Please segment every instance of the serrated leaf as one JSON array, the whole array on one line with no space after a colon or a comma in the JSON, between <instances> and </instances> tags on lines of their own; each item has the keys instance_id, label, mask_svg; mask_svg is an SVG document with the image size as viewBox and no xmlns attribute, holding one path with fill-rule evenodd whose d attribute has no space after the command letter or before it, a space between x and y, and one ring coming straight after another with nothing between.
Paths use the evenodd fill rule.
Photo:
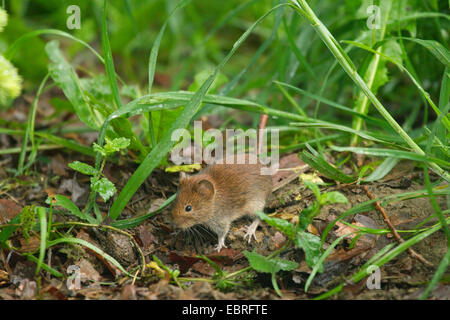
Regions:
<instances>
[{"instance_id":1,"label":"serrated leaf","mask_svg":"<svg viewBox=\"0 0 450 320\"><path fill-rule=\"evenodd\" d=\"M75 161L71 163L69 163L69 167L76 171L80 172L84 174L93 176L97 174L98 173L97 170L88 164L79 161Z\"/></svg>"},{"instance_id":2,"label":"serrated leaf","mask_svg":"<svg viewBox=\"0 0 450 320\"><path fill-rule=\"evenodd\" d=\"M281 270L288 271L294 270L298 267L298 263L293 261L285 260L277 258L273 258L269 259L266 257L255 252L257 251L250 252L245 250L243 253L249 261L250 265L255 271L269 273L276 273Z\"/></svg>"},{"instance_id":3,"label":"serrated leaf","mask_svg":"<svg viewBox=\"0 0 450 320\"><path fill-rule=\"evenodd\" d=\"M122 137L118 138L111 140L110 141L107 137L106 139L106 143L104 149L104 150L108 155L116 152L126 148L130 145L130 140L126 138Z\"/></svg>"},{"instance_id":4,"label":"serrated leaf","mask_svg":"<svg viewBox=\"0 0 450 320\"><path fill-rule=\"evenodd\" d=\"M113 196L116 192L117 191L113 183L106 178L102 178L98 180L96 180L93 176L91 179L91 186L92 190L98 193L102 198L105 202Z\"/></svg>"},{"instance_id":5,"label":"serrated leaf","mask_svg":"<svg viewBox=\"0 0 450 320\"><path fill-rule=\"evenodd\" d=\"M96 143L94 141L93 146L93 150L98 153L99 153L104 157L108 156L107 155L107 154L104 148L100 146Z\"/></svg>"},{"instance_id":6,"label":"serrated leaf","mask_svg":"<svg viewBox=\"0 0 450 320\"><path fill-rule=\"evenodd\" d=\"M295 245L303 250L305 254L305 259L307 264L311 269L317 263L320 257L321 253L321 241L319 237L305 231L298 231L294 243ZM319 267L319 272L323 272L323 265Z\"/></svg>"}]
</instances>

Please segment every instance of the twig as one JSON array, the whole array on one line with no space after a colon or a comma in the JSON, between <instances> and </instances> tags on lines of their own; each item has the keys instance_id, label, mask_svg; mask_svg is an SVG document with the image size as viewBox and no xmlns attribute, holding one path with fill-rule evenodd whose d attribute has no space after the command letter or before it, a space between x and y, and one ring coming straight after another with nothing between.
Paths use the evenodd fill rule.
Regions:
<instances>
[{"instance_id":1,"label":"twig","mask_svg":"<svg viewBox=\"0 0 450 320\"><path fill-rule=\"evenodd\" d=\"M377 202L376 200L375 205L376 210L380 212L385 222L388 226L391 231L398 242L401 243L405 242L401 237L390 220L385 211L378 201ZM414 257L426 265L430 266L434 265L427 260L421 255L416 252L411 248L408 248L408 251L411 256ZM361 186L361 188L365 191L367 195L371 200L375 199L374 195L370 192L367 186Z\"/></svg>"}]
</instances>

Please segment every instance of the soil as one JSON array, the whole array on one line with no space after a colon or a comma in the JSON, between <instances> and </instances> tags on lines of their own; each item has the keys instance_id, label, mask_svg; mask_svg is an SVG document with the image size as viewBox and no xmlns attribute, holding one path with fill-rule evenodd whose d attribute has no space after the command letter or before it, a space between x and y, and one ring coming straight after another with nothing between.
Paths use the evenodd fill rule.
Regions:
<instances>
[{"instance_id":1,"label":"soil","mask_svg":"<svg viewBox=\"0 0 450 320\"><path fill-rule=\"evenodd\" d=\"M262 223L256 233L257 240L250 243L244 241L245 227L251 220L244 218L235 222L226 240L227 248L218 253L213 250L218 241L215 235L201 230L195 238L172 229L169 212L170 207L132 229L124 230L133 237L100 227L78 226L58 230L60 236L70 235L90 242L112 256L137 278L129 277L92 250L77 245L59 244L49 249L44 262L64 272L64 278L58 278L43 270L38 280L34 276L36 264L25 257L22 252L38 252L40 243L38 233L32 232L28 240L17 230L9 240L17 250L0 249L0 299L264 299L280 299L273 289L269 275L255 272L245 273L234 287L214 286L215 269L197 256L205 255L221 267L224 272L231 273L248 266L248 262L242 252L255 250L266 256L285 245L286 237L274 228ZM86 202L89 191L89 178L75 172L68 167L68 163L75 160L90 162L78 155L57 150L41 152L28 174L16 177L9 169L17 163L17 155L2 155L0 171L1 190L0 195L0 223L7 223L27 205L43 205L48 195L63 194L69 197L82 209ZM333 288L353 274L376 253L388 244L396 241L391 234L363 236L354 243L346 240L337 246L326 261L324 272L316 275L307 293L303 290L311 270L305 264L303 251L290 246L280 257L299 262L299 267L294 271L277 273L277 280L284 299L311 299ZM380 269L381 289L369 289L365 278L357 283L350 283L330 299L416 299L421 296L447 249L445 234L438 230L412 248L433 265L428 267L405 251ZM157 170L143 183L118 219L134 217L157 209L161 203L176 191L178 175ZM275 181L280 186L269 199L266 211L274 216L295 222L300 212L314 201L313 194L301 184L297 173L284 174L284 182ZM401 162L391 173L381 181L367 185L376 198L423 189L421 171L415 171L411 163ZM435 212L427 197L384 203L383 207L397 230L411 229ZM321 188L321 192L337 190L347 197L348 204L326 205L307 230L320 236L328 224L348 209L370 199L360 186L334 185ZM107 164L104 173L120 190L136 168L136 164L127 164L119 162ZM343 221L375 229L388 229L379 211L371 210L346 217ZM429 299L450 299L449 275L448 271L430 295ZM183 281L182 287L170 280L168 273L155 266L153 256L157 257L167 268L180 270L180 278L196 278L192 281ZM339 236L352 229L339 221L330 232L325 243L325 248ZM68 269L71 265L78 265L82 275L80 286L72 290ZM98 198L97 202L107 225L109 205ZM53 223L74 220L73 216L55 214ZM136 244L140 249L147 265L144 275L138 273L142 262ZM441 209L448 209L446 198L441 196L436 198ZM286 167L299 161L295 154L287 162ZM431 219L424 226L432 225L437 220Z\"/></svg>"}]
</instances>

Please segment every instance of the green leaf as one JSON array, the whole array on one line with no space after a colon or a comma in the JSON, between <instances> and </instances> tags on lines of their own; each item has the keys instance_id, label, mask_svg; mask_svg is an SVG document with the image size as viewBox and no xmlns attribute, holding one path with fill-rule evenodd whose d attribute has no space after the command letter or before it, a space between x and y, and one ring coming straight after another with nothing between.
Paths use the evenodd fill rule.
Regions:
<instances>
[{"instance_id":1,"label":"green leaf","mask_svg":"<svg viewBox=\"0 0 450 320\"><path fill-rule=\"evenodd\" d=\"M71 163L69 163L69 167L75 170L84 174L94 176L98 173L96 169L91 166L85 163L79 161L75 161Z\"/></svg>"},{"instance_id":2,"label":"green leaf","mask_svg":"<svg viewBox=\"0 0 450 320\"><path fill-rule=\"evenodd\" d=\"M348 199L341 193L337 191L331 191L333 192L329 192L322 194L320 201L320 204L323 205L337 203L348 203Z\"/></svg>"},{"instance_id":3,"label":"green leaf","mask_svg":"<svg viewBox=\"0 0 450 320\"><path fill-rule=\"evenodd\" d=\"M59 42L55 40L51 40L45 47L47 54L51 61L48 66L50 75L52 78L63 91L68 100L71 102L79 119L89 127L97 130L99 129L104 120L100 114L90 107L84 94L78 77L71 65L67 62L59 48Z\"/></svg>"},{"instance_id":4,"label":"green leaf","mask_svg":"<svg viewBox=\"0 0 450 320\"><path fill-rule=\"evenodd\" d=\"M126 138L122 137L118 138L116 138L112 140L110 140L106 138L106 144L104 148L105 151L107 155L111 154L123 149L127 148L130 144L130 140Z\"/></svg>"},{"instance_id":5,"label":"green leaf","mask_svg":"<svg viewBox=\"0 0 450 320\"><path fill-rule=\"evenodd\" d=\"M291 239L294 239L295 235L295 230L294 225L290 222L286 220L283 219L270 217L262 212L258 211L257 213L260 219L270 225L276 228Z\"/></svg>"},{"instance_id":6,"label":"green leaf","mask_svg":"<svg viewBox=\"0 0 450 320\"><path fill-rule=\"evenodd\" d=\"M44 207L36 207L36 211L39 218L40 224L40 247L39 258L38 260L35 274L38 275L39 272L42 266L44 259L47 242L47 220L46 211Z\"/></svg>"},{"instance_id":7,"label":"green leaf","mask_svg":"<svg viewBox=\"0 0 450 320\"><path fill-rule=\"evenodd\" d=\"M112 223L112 226L120 229L124 229L133 228L137 226L147 219L151 218L153 216L162 211L172 203L175 199L177 194L174 194L166 200L159 208L154 211L140 216L127 219L117 220Z\"/></svg>"},{"instance_id":8,"label":"green leaf","mask_svg":"<svg viewBox=\"0 0 450 320\"><path fill-rule=\"evenodd\" d=\"M345 174L338 169L331 165L322 157L318 154L315 156L305 150L299 154L300 159L311 166L311 167L320 172L329 178L341 182L346 183L350 183L355 181L356 179Z\"/></svg>"},{"instance_id":9,"label":"green leaf","mask_svg":"<svg viewBox=\"0 0 450 320\"><path fill-rule=\"evenodd\" d=\"M105 202L115 194L117 190L116 189L113 183L106 178L102 178L98 180L97 181L95 177L91 177L91 186L92 190L100 194L100 195L103 199Z\"/></svg>"},{"instance_id":10,"label":"green leaf","mask_svg":"<svg viewBox=\"0 0 450 320\"><path fill-rule=\"evenodd\" d=\"M309 189L313 192L317 200L319 201L321 200L321 196L319 187L314 183L311 181L304 179L302 179L302 183Z\"/></svg>"},{"instance_id":11,"label":"green leaf","mask_svg":"<svg viewBox=\"0 0 450 320\"><path fill-rule=\"evenodd\" d=\"M436 41L432 40L426 40L415 38L406 37L402 37L402 39L412 41L417 43L421 45L430 51L442 64L448 68L450 68L450 52L440 43Z\"/></svg>"},{"instance_id":12,"label":"green leaf","mask_svg":"<svg viewBox=\"0 0 450 320\"><path fill-rule=\"evenodd\" d=\"M343 147L331 146L332 149L341 152L347 152L347 151L356 153L382 157L390 157L394 158L405 159L422 162L428 162L432 161L438 164L446 167L450 167L450 162L440 159L426 155L422 155L415 153L407 151L398 150L390 149L374 148L352 147Z\"/></svg>"},{"instance_id":13,"label":"green leaf","mask_svg":"<svg viewBox=\"0 0 450 320\"><path fill-rule=\"evenodd\" d=\"M66 209L72 214L78 217L83 220L87 221L90 223L95 223L95 219L92 217L86 214L82 213L79 209L71 200L64 196L60 195L55 195L56 205L58 205Z\"/></svg>"},{"instance_id":14,"label":"green leaf","mask_svg":"<svg viewBox=\"0 0 450 320\"><path fill-rule=\"evenodd\" d=\"M302 249L305 253L305 257L307 265L311 268L317 263L321 255L321 241L319 237L305 231L298 231L295 239L294 243L297 247ZM319 267L319 272L323 272L323 265Z\"/></svg>"},{"instance_id":15,"label":"green leaf","mask_svg":"<svg viewBox=\"0 0 450 320\"><path fill-rule=\"evenodd\" d=\"M111 49L109 41L108 33L107 28L107 0L104 1L102 20L102 47L103 53L105 57L105 65L108 78L111 89L116 106L116 108L122 107L122 105L119 94L114 66Z\"/></svg>"},{"instance_id":16,"label":"green leaf","mask_svg":"<svg viewBox=\"0 0 450 320\"><path fill-rule=\"evenodd\" d=\"M397 158L388 157L384 159L384 160L369 176L363 179L364 181L369 182L376 181L381 179L387 175L395 166L399 161L399 159Z\"/></svg>"},{"instance_id":17,"label":"green leaf","mask_svg":"<svg viewBox=\"0 0 450 320\"><path fill-rule=\"evenodd\" d=\"M298 263L293 261L285 260L277 258L268 258L264 256L259 254L254 250L253 252L243 251L243 253L249 261L250 265L255 271L267 273L276 273L281 270L288 271L294 270L298 267Z\"/></svg>"}]
</instances>

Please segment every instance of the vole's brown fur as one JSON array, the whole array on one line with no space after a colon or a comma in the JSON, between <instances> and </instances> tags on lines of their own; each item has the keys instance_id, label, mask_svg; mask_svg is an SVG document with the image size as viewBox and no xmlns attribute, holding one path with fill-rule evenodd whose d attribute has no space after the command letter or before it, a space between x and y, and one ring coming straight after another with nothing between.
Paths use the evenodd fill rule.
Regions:
<instances>
[{"instance_id":1,"label":"vole's brown fur","mask_svg":"<svg viewBox=\"0 0 450 320\"><path fill-rule=\"evenodd\" d=\"M246 215L255 217L254 221L248 228L246 236L250 240L256 230L259 220L255 213L263 210L267 199L272 190L272 179L270 175L261 175L261 164L248 164L247 160L245 164L214 164L207 167L196 175L188 176L181 174L177 197L172 212L172 216L175 226L184 229L200 224L206 226L218 235L218 250L225 246L224 240L233 221ZM191 207L190 211L186 211L187 206Z\"/></svg>"}]
</instances>

